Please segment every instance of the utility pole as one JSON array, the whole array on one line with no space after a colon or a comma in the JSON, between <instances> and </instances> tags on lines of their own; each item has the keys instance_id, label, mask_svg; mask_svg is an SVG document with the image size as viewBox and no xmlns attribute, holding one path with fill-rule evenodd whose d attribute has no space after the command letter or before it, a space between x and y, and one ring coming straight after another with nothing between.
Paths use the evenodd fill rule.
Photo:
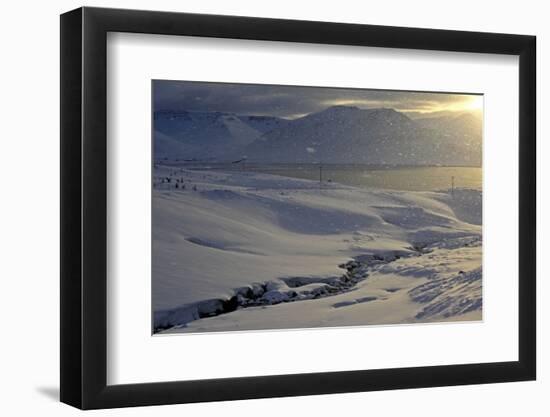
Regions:
<instances>
[{"instance_id":1,"label":"utility pole","mask_svg":"<svg viewBox=\"0 0 550 417\"><path fill-rule=\"evenodd\" d=\"M319 167L319 185L321 189L322 183L322 164L320 164Z\"/></svg>"},{"instance_id":2,"label":"utility pole","mask_svg":"<svg viewBox=\"0 0 550 417\"><path fill-rule=\"evenodd\" d=\"M452 176L451 183L452 188L451 189L451 194L454 199L454 176Z\"/></svg>"}]
</instances>

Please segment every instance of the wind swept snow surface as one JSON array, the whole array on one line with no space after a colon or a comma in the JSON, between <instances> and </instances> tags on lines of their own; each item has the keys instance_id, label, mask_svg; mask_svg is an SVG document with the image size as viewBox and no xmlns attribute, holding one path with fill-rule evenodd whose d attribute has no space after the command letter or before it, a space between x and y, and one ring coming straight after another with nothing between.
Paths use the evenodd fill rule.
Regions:
<instances>
[{"instance_id":1,"label":"wind swept snow surface","mask_svg":"<svg viewBox=\"0 0 550 417\"><path fill-rule=\"evenodd\" d=\"M373 190L251 172L199 170L157 165L154 171L153 207L153 275L152 284L154 317L153 330L161 333L269 329L470 320L480 320L482 311L481 230L481 191L460 189L449 192L408 192Z\"/></svg>"}]
</instances>

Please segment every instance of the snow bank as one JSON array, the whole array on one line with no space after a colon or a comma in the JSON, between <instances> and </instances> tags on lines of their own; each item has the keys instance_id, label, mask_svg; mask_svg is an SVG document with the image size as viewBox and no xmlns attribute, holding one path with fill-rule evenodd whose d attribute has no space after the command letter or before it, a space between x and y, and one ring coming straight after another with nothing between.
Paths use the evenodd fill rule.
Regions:
<instances>
[{"instance_id":1,"label":"snow bank","mask_svg":"<svg viewBox=\"0 0 550 417\"><path fill-rule=\"evenodd\" d=\"M449 300L420 314L428 305L413 299L425 291L407 292L437 277L439 287L463 286L459 279L451 280L461 271L471 271L481 266L481 195L479 191L457 190L453 193L378 191L356 188L333 183L319 187L319 182L248 172L227 172L201 171L158 165L154 171L153 212L153 292L154 326L172 331L199 331L301 327L338 325L395 323L444 319L470 311L481 311L474 293L481 287L481 270L479 283L464 289L464 298L458 292ZM358 269L352 292L337 286L345 273L339 265L348 265L351 260L368 269L361 277ZM460 268L447 276L449 268ZM472 300L469 308L461 300Z\"/></svg>"}]
</instances>

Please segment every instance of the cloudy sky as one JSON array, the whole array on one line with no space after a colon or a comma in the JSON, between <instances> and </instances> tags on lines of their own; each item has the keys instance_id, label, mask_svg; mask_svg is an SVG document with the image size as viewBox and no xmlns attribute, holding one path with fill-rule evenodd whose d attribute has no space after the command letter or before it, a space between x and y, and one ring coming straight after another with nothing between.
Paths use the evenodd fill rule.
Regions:
<instances>
[{"instance_id":1,"label":"cloudy sky","mask_svg":"<svg viewBox=\"0 0 550 417\"><path fill-rule=\"evenodd\" d=\"M285 86L250 84L212 83L198 82L154 80L153 85L153 98L154 110L191 111L213 111L228 112L244 115L267 115L288 118L297 118L336 105L348 105L363 108L392 108L405 113L412 118L425 117L447 114L451 112L481 111L483 101L480 95L408 92L400 91L354 89Z\"/></svg>"}]
</instances>

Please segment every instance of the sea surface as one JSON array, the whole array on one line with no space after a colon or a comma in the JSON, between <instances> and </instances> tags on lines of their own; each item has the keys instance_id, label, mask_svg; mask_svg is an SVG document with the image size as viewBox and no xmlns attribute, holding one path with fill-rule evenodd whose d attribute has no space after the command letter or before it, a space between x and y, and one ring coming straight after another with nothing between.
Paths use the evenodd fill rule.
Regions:
<instances>
[{"instance_id":1,"label":"sea surface","mask_svg":"<svg viewBox=\"0 0 550 417\"><path fill-rule=\"evenodd\" d=\"M482 189L482 167L448 167L434 166L408 167L332 164L255 164L242 162L237 164L226 163L194 164L184 164L193 169L206 170L247 171L264 173L294 178L306 179L328 183L336 183L367 188L372 188L415 191L428 191L445 190L454 188L463 188Z\"/></svg>"}]
</instances>

